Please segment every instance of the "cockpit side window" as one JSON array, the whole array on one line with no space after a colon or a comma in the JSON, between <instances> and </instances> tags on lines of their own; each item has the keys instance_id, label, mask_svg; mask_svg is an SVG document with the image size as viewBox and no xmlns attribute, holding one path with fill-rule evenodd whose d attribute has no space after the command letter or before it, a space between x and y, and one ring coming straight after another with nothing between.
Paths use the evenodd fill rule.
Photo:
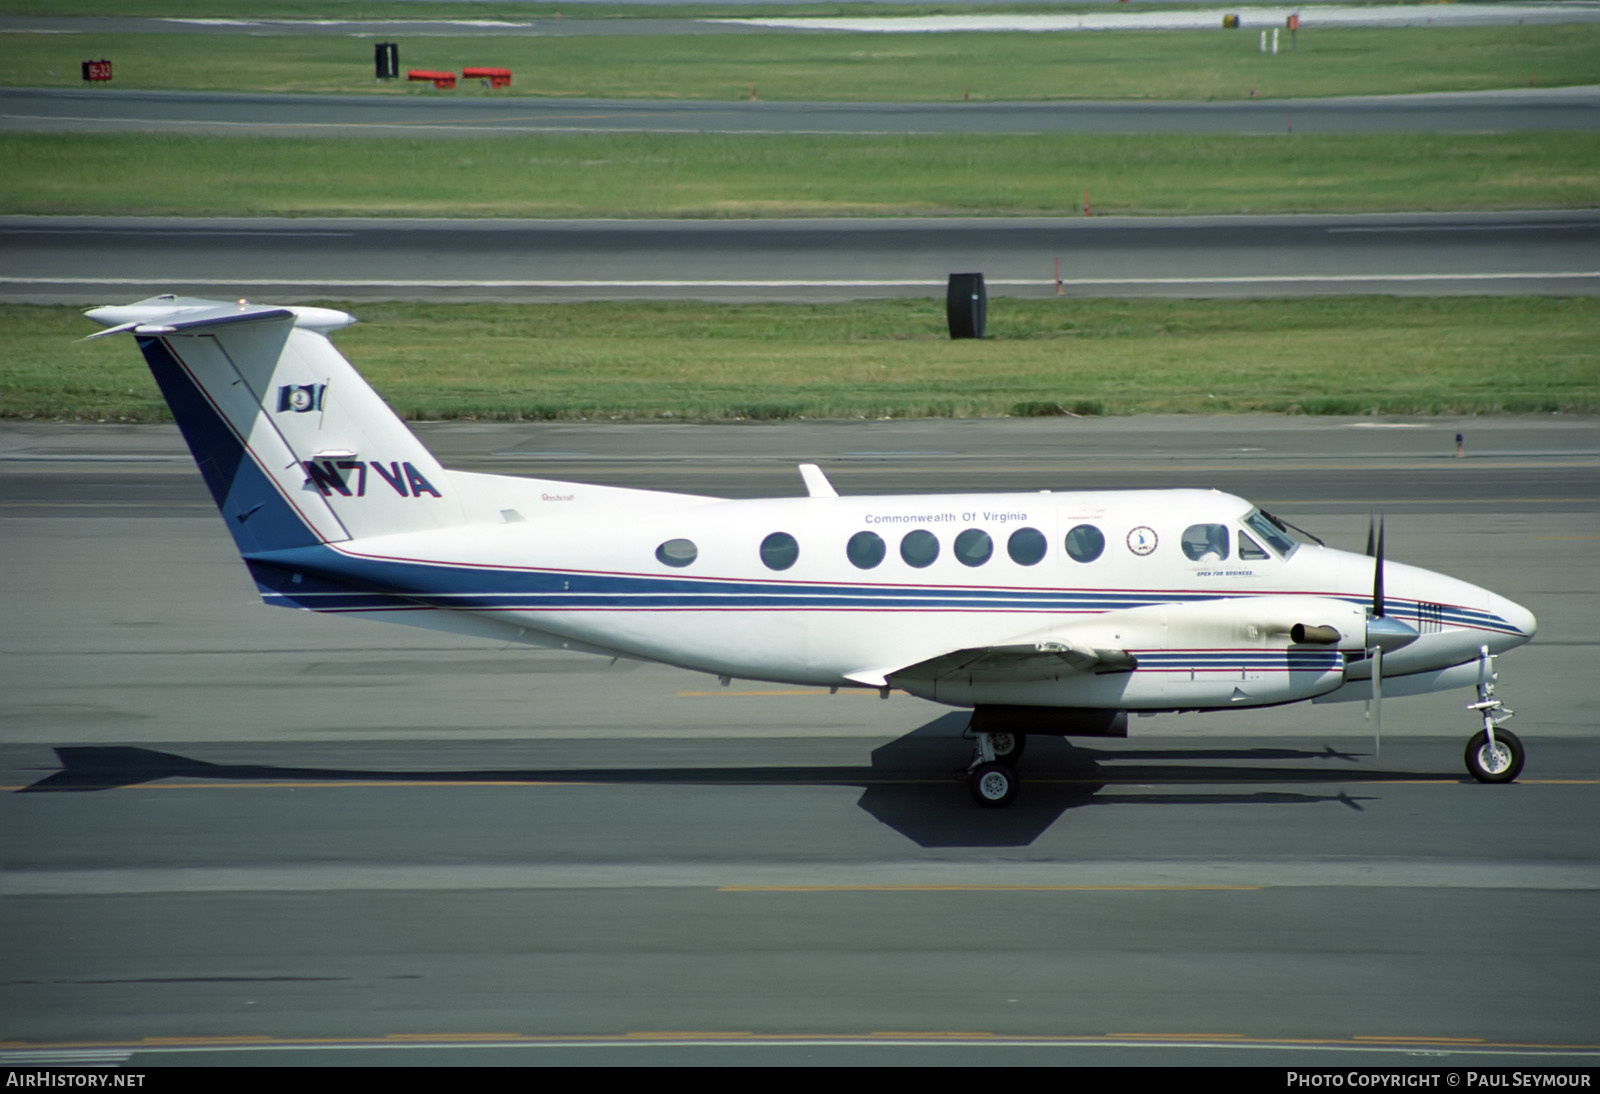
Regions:
<instances>
[{"instance_id":1,"label":"cockpit side window","mask_svg":"<svg viewBox=\"0 0 1600 1094\"><path fill-rule=\"evenodd\" d=\"M1261 540L1272 550L1286 559L1299 546L1296 541L1258 510L1254 510L1244 518L1243 523L1260 536Z\"/></svg>"},{"instance_id":2,"label":"cockpit side window","mask_svg":"<svg viewBox=\"0 0 1600 1094\"><path fill-rule=\"evenodd\" d=\"M1188 527L1183 534L1181 542L1182 548L1186 556L1192 561L1221 561L1229 558L1229 539L1228 528L1221 524L1196 524Z\"/></svg>"},{"instance_id":3,"label":"cockpit side window","mask_svg":"<svg viewBox=\"0 0 1600 1094\"><path fill-rule=\"evenodd\" d=\"M1270 557L1267 551L1262 548L1248 535L1242 531L1237 532L1238 556L1240 560L1262 560Z\"/></svg>"}]
</instances>

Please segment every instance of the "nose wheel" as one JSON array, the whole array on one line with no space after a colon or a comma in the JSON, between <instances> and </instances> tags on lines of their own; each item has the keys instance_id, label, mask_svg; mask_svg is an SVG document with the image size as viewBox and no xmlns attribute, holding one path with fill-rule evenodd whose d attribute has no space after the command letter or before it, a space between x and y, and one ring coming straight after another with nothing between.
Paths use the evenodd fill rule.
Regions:
<instances>
[{"instance_id":1,"label":"nose wheel","mask_svg":"<svg viewBox=\"0 0 1600 1094\"><path fill-rule=\"evenodd\" d=\"M1476 781L1487 783L1505 783L1513 781L1521 771L1524 763L1524 750L1519 738L1509 730L1497 729L1491 739L1488 730L1481 731L1473 736L1466 747L1465 760L1468 771Z\"/></svg>"},{"instance_id":2,"label":"nose wheel","mask_svg":"<svg viewBox=\"0 0 1600 1094\"><path fill-rule=\"evenodd\" d=\"M1496 674L1487 647L1480 647L1478 697L1468 708L1481 716L1483 728L1470 739L1465 750L1465 764L1470 775L1481 783L1508 783L1515 780L1523 768L1525 756L1523 745L1516 735L1501 726L1515 713L1495 697Z\"/></svg>"}]
</instances>

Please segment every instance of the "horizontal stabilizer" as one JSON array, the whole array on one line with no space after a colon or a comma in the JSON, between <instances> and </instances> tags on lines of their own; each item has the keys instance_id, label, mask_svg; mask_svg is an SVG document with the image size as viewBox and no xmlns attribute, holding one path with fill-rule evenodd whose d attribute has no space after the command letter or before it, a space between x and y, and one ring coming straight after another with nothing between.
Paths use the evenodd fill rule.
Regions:
<instances>
[{"instance_id":1,"label":"horizontal stabilizer","mask_svg":"<svg viewBox=\"0 0 1600 1094\"><path fill-rule=\"evenodd\" d=\"M159 320L139 323L132 328L135 334L157 334L190 333L206 329L293 318L293 313L281 308L253 306L239 306L179 315Z\"/></svg>"},{"instance_id":2,"label":"horizontal stabilizer","mask_svg":"<svg viewBox=\"0 0 1600 1094\"><path fill-rule=\"evenodd\" d=\"M111 329L88 336L92 338L133 330L136 334L162 334L244 322L292 318L296 327L324 334L353 324L357 321L347 313L333 309L303 306L279 306L253 305L243 300L232 302L164 294L126 305L111 305L94 308L85 312L86 317Z\"/></svg>"}]
</instances>

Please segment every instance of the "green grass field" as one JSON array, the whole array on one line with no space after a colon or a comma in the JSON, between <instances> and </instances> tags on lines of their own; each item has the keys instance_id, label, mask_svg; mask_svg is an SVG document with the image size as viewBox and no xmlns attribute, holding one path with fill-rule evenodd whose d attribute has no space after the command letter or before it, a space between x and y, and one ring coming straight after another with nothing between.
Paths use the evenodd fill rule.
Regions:
<instances>
[{"instance_id":1,"label":"green grass field","mask_svg":"<svg viewBox=\"0 0 1600 1094\"><path fill-rule=\"evenodd\" d=\"M1310 136L1288 132L1295 97L1579 84L1600 82L1600 27L1575 26L1304 32L1295 52L1263 58L1251 33L505 37L403 39L402 67L511 66L513 95L724 99L852 100L1247 98L1282 100L1283 131L1258 137L983 136L853 137L604 134L384 139L0 134L0 213L293 216L681 217L1079 214L1086 189L1097 215L1592 207L1600 202L1600 134L1560 133ZM823 306L632 303L541 305L352 305L364 321L337 341L402 413L419 418L768 418L1276 411L1286 413L1600 412L1600 301L1583 298L1319 298L1293 301L993 301L987 341L949 342L938 300L878 301ZM215 88L473 97L507 92L375 84L369 39L342 37L0 34L0 85L79 86L78 61L111 57L120 88ZM0 363L0 417L160 421L167 413L128 338L75 342L93 328L71 308L2 307L13 341ZM560 5L184 0L83 0L74 13L446 18L551 17ZM806 14L963 11L963 5L795 5ZM699 10L618 5L567 14L681 17ZM41 0L0 0L0 13L59 14Z\"/></svg>"},{"instance_id":2,"label":"green grass field","mask_svg":"<svg viewBox=\"0 0 1600 1094\"><path fill-rule=\"evenodd\" d=\"M580 18L729 18L747 16L863 16L961 14L976 12L1060 12L1105 10L1102 2L1062 3L1055 0L1025 0L999 5L960 3L848 0L798 0L786 4L694 2L663 4L616 2L574 4L558 0L333 0L73 0L69 14L77 16L163 16L277 19L492 19L523 20L567 17ZM0 15L63 16L60 0L0 0ZM1242 9L1247 10L1255 0L1247 0Z\"/></svg>"},{"instance_id":3,"label":"green grass field","mask_svg":"<svg viewBox=\"0 0 1600 1094\"><path fill-rule=\"evenodd\" d=\"M417 419L736 419L1266 412L1319 413L1600 412L1600 300L1592 298L1344 298L1291 300L1179 301L992 300L987 340L954 342L945 335L942 301L900 300L827 305L656 303L498 305L344 304L363 321L335 337L342 350L401 414ZM0 417L159 421L168 415L130 338L75 341L96 329L73 308L0 307L11 341L0 371Z\"/></svg>"},{"instance_id":4,"label":"green grass field","mask_svg":"<svg viewBox=\"0 0 1600 1094\"><path fill-rule=\"evenodd\" d=\"M459 98L482 95L744 100L753 88L760 99L801 101L918 101L1108 99L1212 99L1281 98L1575 85L1600 81L1600 25L1566 24L1472 28L1331 29L1300 33L1296 50L1273 57L1258 53L1258 36L1248 31L883 34L837 33L706 35L417 37L401 41L401 67L454 70L470 65L504 66L514 72L512 88L493 92L474 83L443 92L424 84L375 81L370 37L149 34L0 34L0 86L82 86L79 62L93 57L113 60L116 88L415 94Z\"/></svg>"},{"instance_id":5,"label":"green grass field","mask_svg":"<svg viewBox=\"0 0 1600 1094\"><path fill-rule=\"evenodd\" d=\"M1085 189L1096 215L1588 207L1600 200L1600 132L1466 135L1378 134L1268 137L972 136L955 143L940 135L887 137L570 134L440 141L111 135L0 134L0 161L7 163L0 212L38 214L280 216L695 217L942 215L1081 215Z\"/></svg>"}]
</instances>

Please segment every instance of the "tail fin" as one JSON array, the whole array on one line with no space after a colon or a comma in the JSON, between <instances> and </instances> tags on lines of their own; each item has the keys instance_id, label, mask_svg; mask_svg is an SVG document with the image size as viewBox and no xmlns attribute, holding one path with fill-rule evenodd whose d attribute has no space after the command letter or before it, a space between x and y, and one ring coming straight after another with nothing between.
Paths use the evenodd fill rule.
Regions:
<instances>
[{"instance_id":1,"label":"tail fin","mask_svg":"<svg viewBox=\"0 0 1600 1094\"><path fill-rule=\"evenodd\" d=\"M162 296L131 305L96 308L85 314L111 329L91 337L131 330L243 555L461 524L462 511L442 467L327 339L324 332L354 323L353 317L329 309L276 307Z\"/></svg>"}]
</instances>

